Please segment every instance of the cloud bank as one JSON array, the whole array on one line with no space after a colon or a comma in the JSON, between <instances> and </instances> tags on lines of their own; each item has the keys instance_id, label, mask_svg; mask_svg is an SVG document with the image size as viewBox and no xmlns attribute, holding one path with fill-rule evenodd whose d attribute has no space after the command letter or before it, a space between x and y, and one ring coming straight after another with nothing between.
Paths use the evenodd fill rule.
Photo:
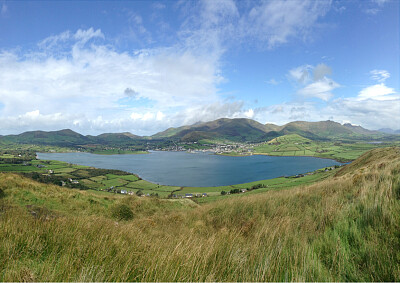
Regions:
<instances>
[{"instance_id":1,"label":"cloud bank","mask_svg":"<svg viewBox=\"0 0 400 283\"><path fill-rule=\"evenodd\" d=\"M306 64L288 70L288 82L271 79L266 83L272 85L294 82L294 92L298 99L279 104L253 108L247 100L226 100L220 88L229 78L222 72L226 51L243 45L268 50L279 48L291 41L305 41L309 39L319 22L331 9L331 1L263 1L250 3L222 0L218 1L178 2L177 6L183 18L174 42L170 45L124 51L119 51L116 44L100 29L92 28L67 31L42 39L35 48L25 49L0 50L0 134L18 133L28 130L54 130L69 128L85 134L129 131L135 134L148 135L172 126L178 126L225 117L232 118L242 117L280 124L295 120L317 121L331 119L341 122L352 122L370 128L391 127L397 129L399 124L399 96L396 90L384 84L391 74L385 70L374 69L368 74L374 82L348 98L335 98L335 90L343 86L332 78L332 69L324 63L314 65ZM139 14L129 14L135 36L146 42L153 38ZM161 4L154 8L162 11L166 6ZM3 3L2 14L7 12L7 6Z\"/></svg>"}]
</instances>

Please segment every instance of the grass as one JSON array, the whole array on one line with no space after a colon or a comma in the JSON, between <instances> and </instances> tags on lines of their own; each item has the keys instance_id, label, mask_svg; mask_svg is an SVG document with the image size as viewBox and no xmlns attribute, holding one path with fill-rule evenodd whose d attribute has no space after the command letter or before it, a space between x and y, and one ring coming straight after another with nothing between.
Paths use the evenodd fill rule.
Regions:
<instances>
[{"instance_id":1,"label":"grass","mask_svg":"<svg viewBox=\"0 0 400 283\"><path fill-rule=\"evenodd\" d=\"M309 156L334 159L343 162L347 162L357 158L367 151L379 147L387 147L388 145L384 143L382 144L374 144L363 142L352 143L334 142L322 142L310 140L295 134L291 134L278 137L268 142L257 145L254 149L254 154L262 154L278 156Z\"/></svg>"},{"instance_id":2,"label":"grass","mask_svg":"<svg viewBox=\"0 0 400 283\"><path fill-rule=\"evenodd\" d=\"M400 150L396 147L372 150L357 160L319 182L255 194L246 194L199 206L189 200L167 200L113 195L95 191L80 191L40 184L13 174L0 174L0 189L6 194L0 201L0 281L400 281ZM123 205L132 212L132 220L117 220L114 215L115 207Z\"/></svg>"}]
</instances>

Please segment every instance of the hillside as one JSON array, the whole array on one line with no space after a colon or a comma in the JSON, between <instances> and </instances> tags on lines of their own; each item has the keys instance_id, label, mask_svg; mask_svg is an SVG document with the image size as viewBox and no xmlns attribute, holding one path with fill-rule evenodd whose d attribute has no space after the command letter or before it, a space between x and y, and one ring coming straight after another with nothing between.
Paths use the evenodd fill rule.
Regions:
<instances>
[{"instance_id":1,"label":"hillside","mask_svg":"<svg viewBox=\"0 0 400 283\"><path fill-rule=\"evenodd\" d=\"M340 140L363 140L378 139L386 136L378 132L365 129L360 126L354 126L350 124L346 124L342 125L339 123L331 121L309 122L299 121L291 122L281 126L270 124L264 125L253 120L249 119L219 119L214 121L202 123L198 123L191 126L185 126L177 128L170 128L163 132L158 133L151 137L164 138L169 138L178 139L184 141L197 141L203 139L218 139L234 141L248 142L256 142L268 140L281 136L286 135L296 134L309 139L321 141Z\"/></svg>"},{"instance_id":2,"label":"hillside","mask_svg":"<svg viewBox=\"0 0 400 283\"><path fill-rule=\"evenodd\" d=\"M85 136L68 129L57 131L33 131L27 132L17 135L9 135L0 137L0 143L7 144L17 143L24 144L55 145L53 146L75 146L91 144L120 145L132 143L141 138L141 137L126 132L124 133L106 133L95 136L89 135Z\"/></svg>"},{"instance_id":3,"label":"hillside","mask_svg":"<svg viewBox=\"0 0 400 283\"><path fill-rule=\"evenodd\" d=\"M75 145L80 144L84 144L90 142L89 138L73 131L69 129L66 129L58 131L48 131L50 132L42 131L33 131L25 132L21 134L17 135L10 135L1 137L0 140L1 142L6 144L15 143L21 143L25 144L27 143L52 145L67 146Z\"/></svg>"},{"instance_id":4,"label":"hillside","mask_svg":"<svg viewBox=\"0 0 400 283\"><path fill-rule=\"evenodd\" d=\"M165 131L152 136L153 137L167 137L177 139L184 141L195 141L203 139L217 139L243 142L250 141L260 141L268 138L265 125L253 120L244 118L232 119L223 118L214 121L201 123L197 123L191 126L186 126L178 128L170 128Z\"/></svg>"},{"instance_id":5,"label":"hillside","mask_svg":"<svg viewBox=\"0 0 400 283\"><path fill-rule=\"evenodd\" d=\"M88 135L84 136L71 130L52 131L48 132L42 131L35 131L27 132L17 135L0 136L0 144L9 144L14 143L50 145L72 147L95 144L109 146L139 146L142 150L147 143L161 143L167 141L197 142L201 140L218 141L243 142L259 142L268 141L280 136L287 135L296 134L315 141L344 141L399 140L399 135L390 135L375 131L370 131L359 126L354 126L350 124L342 124L331 121L312 122L296 121L280 126L269 124L264 125L254 120L241 118L233 119L222 118L214 121L197 123L192 125L175 128L169 128L150 137L138 136L127 132L121 133L106 133L95 136Z\"/></svg>"},{"instance_id":6,"label":"hillside","mask_svg":"<svg viewBox=\"0 0 400 283\"><path fill-rule=\"evenodd\" d=\"M400 281L400 234L400 148L394 147L378 149L368 152L333 176L315 184L282 190L274 190L254 195L241 195L205 205L199 206L188 200L176 201L132 197L89 191L81 191L40 184L13 174L0 174L0 231L2 238L0 245L0 281Z\"/></svg>"}]
</instances>

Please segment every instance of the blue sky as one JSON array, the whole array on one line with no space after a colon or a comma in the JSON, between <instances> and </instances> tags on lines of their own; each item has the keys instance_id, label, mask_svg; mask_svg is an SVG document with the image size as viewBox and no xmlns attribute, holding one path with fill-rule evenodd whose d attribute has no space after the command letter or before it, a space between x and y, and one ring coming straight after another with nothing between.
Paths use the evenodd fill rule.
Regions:
<instances>
[{"instance_id":1,"label":"blue sky","mask_svg":"<svg viewBox=\"0 0 400 283\"><path fill-rule=\"evenodd\" d=\"M342 123L348 122L371 129L400 128L399 61L399 1L374 0L370 1L297 1L293 0L251 1L216 0L206 1L0 1L0 134L19 133L28 130L54 130L69 128L84 134L127 131L141 135L150 135L167 128L225 117L232 118L240 117L251 118L263 123L283 124L295 120L311 121L332 120Z\"/></svg>"}]
</instances>

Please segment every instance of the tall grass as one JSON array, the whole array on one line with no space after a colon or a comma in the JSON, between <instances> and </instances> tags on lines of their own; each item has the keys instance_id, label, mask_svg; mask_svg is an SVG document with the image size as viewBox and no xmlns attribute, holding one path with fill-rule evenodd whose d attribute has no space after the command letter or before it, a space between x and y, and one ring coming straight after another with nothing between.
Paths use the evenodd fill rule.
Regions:
<instances>
[{"instance_id":1,"label":"tall grass","mask_svg":"<svg viewBox=\"0 0 400 283\"><path fill-rule=\"evenodd\" d=\"M0 201L0 280L5 281L293 281L400 281L400 148L376 149L366 154L333 177L315 184L282 191L271 191L261 194L229 199L201 206L189 205L189 203L145 198L110 196L46 186L10 175L0 175L0 187L6 194ZM112 211L118 204L131 208L133 220L121 221L114 217Z\"/></svg>"}]
</instances>

